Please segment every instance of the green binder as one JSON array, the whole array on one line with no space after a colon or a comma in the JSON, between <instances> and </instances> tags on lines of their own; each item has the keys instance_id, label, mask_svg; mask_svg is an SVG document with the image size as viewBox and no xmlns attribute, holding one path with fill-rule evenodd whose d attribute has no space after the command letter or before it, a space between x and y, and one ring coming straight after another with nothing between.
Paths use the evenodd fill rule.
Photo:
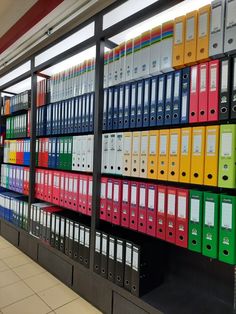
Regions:
<instances>
[{"instance_id":1,"label":"green binder","mask_svg":"<svg viewBox=\"0 0 236 314\"><path fill-rule=\"evenodd\" d=\"M203 234L202 251L203 255L213 258L217 258L218 256L218 230L219 208L219 195L214 193L206 192L204 192L203 218Z\"/></svg>"},{"instance_id":2,"label":"green binder","mask_svg":"<svg viewBox=\"0 0 236 314\"><path fill-rule=\"evenodd\" d=\"M59 144L57 148L59 148L59 169L64 170L64 138L58 138L59 142Z\"/></svg>"},{"instance_id":3,"label":"green binder","mask_svg":"<svg viewBox=\"0 0 236 314\"><path fill-rule=\"evenodd\" d=\"M63 165L63 169L67 170L71 170L72 168L72 141L73 141L72 137L67 137L65 138L64 139L64 153L63 160L64 164Z\"/></svg>"},{"instance_id":4,"label":"green binder","mask_svg":"<svg viewBox=\"0 0 236 314\"><path fill-rule=\"evenodd\" d=\"M203 192L194 190L190 190L189 198L190 196L189 204L190 208L189 215L189 231L188 248L193 251L200 252L202 251L202 225L203 203Z\"/></svg>"},{"instance_id":5,"label":"green binder","mask_svg":"<svg viewBox=\"0 0 236 314\"><path fill-rule=\"evenodd\" d=\"M236 187L236 125L230 124L226 124L228 125L221 125L220 128L220 140L219 163L219 167L218 186L228 188L232 188Z\"/></svg>"},{"instance_id":6,"label":"green binder","mask_svg":"<svg viewBox=\"0 0 236 314\"><path fill-rule=\"evenodd\" d=\"M231 264L236 264L236 220L236 196L222 195L220 197L220 217L219 240L219 260Z\"/></svg>"}]
</instances>

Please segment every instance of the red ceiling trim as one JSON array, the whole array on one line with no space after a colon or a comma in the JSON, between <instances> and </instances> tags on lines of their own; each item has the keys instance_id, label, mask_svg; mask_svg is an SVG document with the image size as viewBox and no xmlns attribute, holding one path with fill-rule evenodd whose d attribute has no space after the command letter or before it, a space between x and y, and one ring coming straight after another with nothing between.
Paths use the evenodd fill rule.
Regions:
<instances>
[{"instance_id":1,"label":"red ceiling trim","mask_svg":"<svg viewBox=\"0 0 236 314\"><path fill-rule=\"evenodd\" d=\"M4 51L9 47L29 30L53 10L61 3L65 0L39 0L11 27L0 39L0 54Z\"/></svg>"}]
</instances>

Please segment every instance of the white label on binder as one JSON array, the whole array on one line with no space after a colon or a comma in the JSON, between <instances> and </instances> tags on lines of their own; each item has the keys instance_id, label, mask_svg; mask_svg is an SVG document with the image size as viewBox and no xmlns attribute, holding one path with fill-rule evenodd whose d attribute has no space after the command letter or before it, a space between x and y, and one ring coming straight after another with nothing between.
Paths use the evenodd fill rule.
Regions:
<instances>
[{"instance_id":1,"label":"white label on binder","mask_svg":"<svg viewBox=\"0 0 236 314\"><path fill-rule=\"evenodd\" d=\"M226 92L228 87L228 61L226 60L224 61L222 61L221 76L221 92Z\"/></svg>"},{"instance_id":2,"label":"white label on binder","mask_svg":"<svg viewBox=\"0 0 236 314\"><path fill-rule=\"evenodd\" d=\"M228 4L227 17L227 28L229 28L235 25L236 23L236 13L235 15L236 9L236 1L234 0L232 1L228 1L227 6Z\"/></svg>"},{"instance_id":3,"label":"white label on binder","mask_svg":"<svg viewBox=\"0 0 236 314\"><path fill-rule=\"evenodd\" d=\"M186 197L182 196L178 196L178 212L177 214L179 218L186 219L186 209L187 211L186 204Z\"/></svg>"},{"instance_id":4,"label":"white label on binder","mask_svg":"<svg viewBox=\"0 0 236 314\"><path fill-rule=\"evenodd\" d=\"M139 203L140 207L145 207L146 203L146 189L142 187L140 188Z\"/></svg>"},{"instance_id":5,"label":"white label on binder","mask_svg":"<svg viewBox=\"0 0 236 314\"><path fill-rule=\"evenodd\" d=\"M178 134L172 134L170 138L170 154L173 155L177 155L178 139Z\"/></svg>"},{"instance_id":6,"label":"white label on binder","mask_svg":"<svg viewBox=\"0 0 236 314\"><path fill-rule=\"evenodd\" d=\"M180 79L180 75L179 73L175 75L174 90L174 96L175 98L179 97L179 91Z\"/></svg>"},{"instance_id":7,"label":"white label on binder","mask_svg":"<svg viewBox=\"0 0 236 314\"><path fill-rule=\"evenodd\" d=\"M233 76L234 74L233 81L233 88L235 91L236 87L236 58L234 58L234 72Z\"/></svg>"},{"instance_id":8,"label":"white label on binder","mask_svg":"<svg viewBox=\"0 0 236 314\"><path fill-rule=\"evenodd\" d=\"M139 251L138 247L133 246L133 253L132 264L132 268L136 271L138 271L138 265L139 255Z\"/></svg>"},{"instance_id":9,"label":"white label on binder","mask_svg":"<svg viewBox=\"0 0 236 314\"><path fill-rule=\"evenodd\" d=\"M217 32L221 30L221 19L222 9L222 5L219 5L217 6L213 8L212 7L211 20L211 33L213 33Z\"/></svg>"},{"instance_id":10,"label":"white label on binder","mask_svg":"<svg viewBox=\"0 0 236 314\"><path fill-rule=\"evenodd\" d=\"M134 136L133 139L133 154L138 154L139 150L139 136Z\"/></svg>"},{"instance_id":11,"label":"white label on binder","mask_svg":"<svg viewBox=\"0 0 236 314\"><path fill-rule=\"evenodd\" d=\"M117 240L117 252L116 252L117 254L116 259L117 261L122 263L123 259L123 242L119 240Z\"/></svg>"},{"instance_id":12,"label":"white label on binder","mask_svg":"<svg viewBox=\"0 0 236 314\"><path fill-rule=\"evenodd\" d=\"M108 182L107 187L107 197L108 199L112 199L112 182Z\"/></svg>"},{"instance_id":13,"label":"white label on binder","mask_svg":"<svg viewBox=\"0 0 236 314\"><path fill-rule=\"evenodd\" d=\"M200 155L201 153L201 149L202 135L196 134L198 135L194 135L193 138L193 153L196 155Z\"/></svg>"},{"instance_id":14,"label":"white label on binder","mask_svg":"<svg viewBox=\"0 0 236 314\"><path fill-rule=\"evenodd\" d=\"M214 202L206 201L205 204L205 211L204 224L210 227L213 227L214 225L214 218L215 210L215 206Z\"/></svg>"},{"instance_id":15,"label":"white label on binder","mask_svg":"<svg viewBox=\"0 0 236 314\"><path fill-rule=\"evenodd\" d=\"M162 78L160 81L159 79L159 83L158 96L158 102L162 102L163 100L163 89L164 81Z\"/></svg>"},{"instance_id":16,"label":"white label on binder","mask_svg":"<svg viewBox=\"0 0 236 314\"><path fill-rule=\"evenodd\" d=\"M148 137L149 136L145 135L141 137L141 154L145 155L147 154L148 142Z\"/></svg>"},{"instance_id":17,"label":"white label on binder","mask_svg":"<svg viewBox=\"0 0 236 314\"><path fill-rule=\"evenodd\" d=\"M155 194L155 190L153 189L149 189L148 192L148 209L154 210Z\"/></svg>"},{"instance_id":18,"label":"white label on binder","mask_svg":"<svg viewBox=\"0 0 236 314\"><path fill-rule=\"evenodd\" d=\"M125 137L124 140L124 152L125 154L129 154L130 152L131 141L131 137Z\"/></svg>"},{"instance_id":19,"label":"white label on binder","mask_svg":"<svg viewBox=\"0 0 236 314\"><path fill-rule=\"evenodd\" d=\"M210 91L216 91L216 85L217 69L215 65L213 66L211 66L210 71Z\"/></svg>"},{"instance_id":20,"label":"white label on binder","mask_svg":"<svg viewBox=\"0 0 236 314\"><path fill-rule=\"evenodd\" d=\"M181 44L183 41L182 35L183 33L183 22L179 22L175 24L175 29L174 33L175 39L174 43L177 44Z\"/></svg>"},{"instance_id":21,"label":"white label on binder","mask_svg":"<svg viewBox=\"0 0 236 314\"><path fill-rule=\"evenodd\" d=\"M186 30L187 28L186 36L186 40L189 41L194 39L195 30L194 19L196 18L192 17L190 18L188 18L186 22Z\"/></svg>"},{"instance_id":22,"label":"white label on binder","mask_svg":"<svg viewBox=\"0 0 236 314\"><path fill-rule=\"evenodd\" d=\"M160 155L166 155L167 145L167 135L161 135L160 138Z\"/></svg>"},{"instance_id":23,"label":"white label on binder","mask_svg":"<svg viewBox=\"0 0 236 314\"><path fill-rule=\"evenodd\" d=\"M207 136L207 154L210 155L215 155L216 151L216 136L215 134L211 134Z\"/></svg>"},{"instance_id":24,"label":"white label on binder","mask_svg":"<svg viewBox=\"0 0 236 314\"><path fill-rule=\"evenodd\" d=\"M77 243L79 239L79 226L80 225L76 224L74 226L74 239Z\"/></svg>"},{"instance_id":25,"label":"white label on binder","mask_svg":"<svg viewBox=\"0 0 236 314\"><path fill-rule=\"evenodd\" d=\"M200 91L202 92L206 90L206 67L202 67L200 71Z\"/></svg>"},{"instance_id":26,"label":"white label on binder","mask_svg":"<svg viewBox=\"0 0 236 314\"><path fill-rule=\"evenodd\" d=\"M197 199L192 198L190 202L191 209L190 214L190 220L193 222L199 223L200 219L200 201L201 200Z\"/></svg>"},{"instance_id":27,"label":"white label on binder","mask_svg":"<svg viewBox=\"0 0 236 314\"><path fill-rule=\"evenodd\" d=\"M197 80L197 66L193 66L191 69L191 93L195 93L196 92Z\"/></svg>"},{"instance_id":28,"label":"white label on binder","mask_svg":"<svg viewBox=\"0 0 236 314\"><path fill-rule=\"evenodd\" d=\"M116 202L118 202L119 198L119 185L118 184L114 184L114 191L113 200Z\"/></svg>"},{"instance_id":29,"label":"white label on binder","mask_svg":"<svg viewBox=\"0 0 236 314\"><path fill-rule=\"evenodd\" d=\"M88 228L85 228L85 238L84 243L86 247L89 247L90 241L90 232Z\"/></svg>"},{"instance_id":30,"label":"white label on binder","mask_svg":"<svg viewBox=\"0 0 236 314\"><path fill-rule=\"evenodd\" d=\"M113 260L114 260L114 247L115 249L114 244L114 240L115 239L111 238L109 240L109 258Z\"/></svg>"},{"instance_id":31,"label":"white label on binder","mask_svg":"<svg viewBox=\"0 0 236 314\"><path fill-rule=\"evenodd\" d=\"M175 195L173 194L168 194L168 206L167 211L169 215L173 215L174 217L175 213Z\"/></svg>"},{"instance_id":32,"label":"white label on binder","mask_svg":"<svg viewBox=\"0 0 236 314\"><path fill-rule=\"evenodd\" d=\"M223 133L221 139L222 146L221 151L221 156L224 157L231 157L232 153L232 133Z\"/></svg>"},{"instance_id":33,"label":"white label on binder","mask_svg":"<svg viewBox=\"0 0 236 314\"><path fill-rule=\"evenodd\" d=\"M132 205L136 205L136 201L137 187L135 186L131 186L131 203Z\"/></svg>"},{"instance_id":34,"label":"white label on binder","mask_svg":"<svg viewBox=\"0 0 236 314\"><path fill-rule=\"evenodd\" d=\"M131 266L132 262L132 244L128 243L126 243L126 254L125 261L126 265Z\"/></svg>"},{"instance_id":35,"label":"white label on binder","mask_svg":"<svg viewBox=\"0 0 236 314\"><path fill-rule=\"evenodd\" d=\"M156 135L152 135L154 136L150 136L150 142L149 153L153 155L154 154L156 154L156 141L157 143L156 139Z\"/></svg>"},{"instance_id":36,"label":"white label on binder","mask_svg":"<svg viewBox=\"0 0 236 314\"><path fill-rule=\"evenodd\" d=\"M199 17L199 27L198 25L199 33L199 37L201 38L207 35L208 27L208 13L206 12L202 14Z\"/></svg>"},{"instance_id":37,"label":"white label on binder","mask_svg":"<svg viewBox=\"0 0 236 314\"><path fill-rule=\"evenodd\" d=\"M232 229L232 204L226 203L222 203L222 220L221 224L222 228L231 229Z\"/></svg>"},{"instance_id":38,"label":"white label on binder","mask_svg":"<svg viewBox=\"0 0 236 314\"><path fill-rule=\"evenodd\" d=\"M123 198L123 202L128 202L128 184L125 184L124 182L123 187L123 194L122 192L123 196L122 195Z\"/></svg>"},{"instance_id":39,"label":"white label on binder","mask_svg":"<svg viewBox=\"0 0 236 314\"><path fill-rule=\"evenodd\" d=\"M182 144L181 151L182 155L187 155L188 153L188 149L189 135L182 135Z\"/></svg>"},{"instance_id":40,"label":"white label on binder","mask_svg":"<svg viewBox=\"0 0 236 314\"><path fill-rule=\"evenodd\" d=\"M187 113L187 95L183 95L182 98L182 110L181 114L182 118L186 117Z\"/></svg>"},{"instance_id":41,"label":"white label on binder","mask_svg":"<svg viewBox=\"0 0 236 314\"><path fill-rule=\"evenodd\" d=\"M160 213L164 213L165 209L165 193L162 192L158 192L158 212Z\"/></svg>"},{"instance_id":42,"label":"white label on binder","mask_svg":"<svg viewBox=\"0 0 236 314\"><path fill-rule=\"evenodd\" d=\"M102 239L102 254L106 256L107 254L107 235L103 234Z\"/></svg>"},{"instance_id":43,"label":"white label on binder","mask_svg":"<svg viewBox=\"0 0 236 314\"><path fill-rule=\"evenodd\" d=\"M101 245L101 240L100 242L101 236L101 234L96 232L95 248L95 251L99 253L100 253Z\"/></svg>"},{"instance_id":44,"label":"white label on binder","mask_svg":"<svg viewBox=\"0 0 236 314\"><path fill-rule=\"evenodd\" d=\"M155 103L156 99L155 100L156 94L156 79L154 79L152 80L151 93L151 103Z\"/></svg>"},{"instance_id":45,"label":"white label on binder","mask_svg":"<svg viewBox=\"0 0 236 314\"><path fill-rule=\"evenodd\" d=\"M172 82L172 78L170 75L167 79L166 95L166 99L169 100L170 100L171 96L171 89L172 85L171 87Z\"/></svg>"}]
</instances>

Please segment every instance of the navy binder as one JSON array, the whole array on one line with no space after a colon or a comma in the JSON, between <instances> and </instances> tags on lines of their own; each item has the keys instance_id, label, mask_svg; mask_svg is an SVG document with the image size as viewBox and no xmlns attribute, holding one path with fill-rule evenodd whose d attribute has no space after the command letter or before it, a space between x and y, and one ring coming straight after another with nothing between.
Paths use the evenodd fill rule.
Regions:
<instances>
[{"instance_id":1,"label":"navy binder","mask_svg":"<svg viewBox=\"0 0 236 314\"><path fill-rule=\"evenodd\" d=\"M128 129L130 126L130 110L131 92L130 85L128 82L125 86L125 90L124 105L124 118L123 127L124 129Z\"/></svg>"},{"instance_id":2,"label":"navy binder","mask_svg":"<svg viewBox=\"0 0 236 314\"><path fill-rule=\"evenodd\" d=\"M154 77L151 78L150 86L151 84L150 101L150 126L156 126L157 120L157 103L158 99L157 99L158 81L158 76L156 76Z\"/></svg>"},{"instance_id":3,"label":"navy binder","mask_svg":"<svg viewBox=\"0 0 236 314\"><path fill-rule=\"evenodd\" d=\"M144 92L143 109L143 127L148 127L150 122L150 117L149 119L150 111L150 102L151 80L148 78L144 80Z\"/></svg>"},{"instance_id":4,"label":"navy binder","mask_svg":"<svg viewBox=\"0 0 236 314\"><path fill-rule=\"evenodd\" d=\"M130 110L130 128L135 128L136 126L137 108L137 84L136 82L132 82L131 85L131 93Z\"/></svg>"},{"instance_id":5,"label":"navy binder","mask_svg":"<svg viewBox=\"0 0 236 314\"><path fill-rule=\"evenodd\" d=\"M118 128L119 117L118 116L119 111L118 107L119 101L119 86L115 86L113 92L114 90L113 101L113 125L112 129L115 130L119 129Z\"/></svg>"},{"instance_id":6,"label":"navy binder","mask_svg":"<svg viewBox=\"0 0 236 314\"><path fill-rule=\"evenodd\" d=\"M108 116L107 123L107 128L108 130L112 130L113 124L113 102L114 98L113 95L114 97L113 87L110 87L108 90L108 103L107 118Z\"/></svg>"},{"instance_id":7,"label":"navy binder","mask_svg":"<svg viewBox=\"0 0 236 314\"><path fill-rule=\"evenodd\" d=\"M171 72L166 75L166 85L165 102L165 114L164 123L165 125L169 125L171 124L171 120L173 108L173 72Z\"/></svg>"},{"instance_id":8,"label":"navy binder","mask_svg":"<svg viewBox=\"0 0 236 314\"><path fill-rule=\"evenodd\" d=\"M158 93L158 98L157 115L157 125L163 125L164 121L165 107L165 99L166 81L166 75L161 75L159 76Z\"/></svg>"},{"instance_id":9,"label":"navy binder","mask_svg":"<svg viewBox=\"0 0 236 314\"><path fill-rule=\"evenodd\" d=\"M124 111L124 85L120 85L119 88L119 93L118 100L119 98L118 114L118 129L123 129Z\"/></svg>"},{"instance_id":10,"label":"navy binder","mask_svg":"<svg viewBox=\"0 0 236 314\"><path fill-rule=\"evenodd\" d=\"M137 109L136 122L136 126L137 128L141 128L143 125L143 119L144 101L144 82L143 80L139 80L137 84Z\"/></svg>"},{"instance_id":11,"label":"navy binder","mask_svg":"<svg viewBox=\"0 0 236 314\"><path fill-rule=\"evenodd\" d=\"M103 111L103 129L104 131L107 130L107 111L108 95L108 89L104 89L104 96Z\"/></svg>"}]
</instances>

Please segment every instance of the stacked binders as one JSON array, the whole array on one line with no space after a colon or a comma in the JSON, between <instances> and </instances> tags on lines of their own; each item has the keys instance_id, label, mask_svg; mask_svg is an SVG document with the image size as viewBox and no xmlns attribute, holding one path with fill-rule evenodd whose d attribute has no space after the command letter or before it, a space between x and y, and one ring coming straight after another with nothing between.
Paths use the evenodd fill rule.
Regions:
<instances>
[{"instance_id":1,"label":"stacked binders","mask_svg":"<svg viewBox=\"0 0 236 314\"><path fill-rule=\"evenodd\" d=\"M161 243L157 243L140 241L136 238L134 242L128 241L116 236L99 231L96 231L94 266L94 271L103 277L126 289L138 297L139 297L161 284L164 277L164 255ZM153 252L153 245L157 248Z\"/></svg>"},{"instance_id":2,"label":"stacked binders","mask_svg":"<svg viewBox=\"0 0 236 314\"><path fill-rule=\"evenodd\" d=\"M35 189L35 197L42 200L52 203L56 205L82 213L86 215L91 215L92 207L92 176L85 175L81 175L73 173L58 171L39 169L36 170Z\"/></svg>"},{"instance_id":3,"label":"stacked binders","mask_svg":"<svg viewBox=\"0 0 236 314\"><path fill-rule=\"evenodd\" d=\"M1 167L1 187L12 190L13 191L27 195L29 194L29 167L27 167L8 165L2 164Z\"/></svg>"},{"instance_id":4,"label":"stacked binders","mask_svg":"<svg viewBox=\"0 0 236 314\"><path fill-rule=\"evenodd\" d=\"M58 169L63 170L70 170L86 172L91 172L93 169L93 157L94 135L85 135L83 136L54 137L50 138L41 138L36 141L36 166L41 167Z\"/></svg>"},{"instance_id":5,"label":"stacked binders","mask_svg":"<svg viewBox=\"0 0 236 314\"><path fill-rule=\"evenodd\" d=\"M20 138L29 137L30 135L30 122L29 115L30 117L30 112L27 113L29 114L25 114L9 117L6 120L6 137L7 139L16 138Z\"/></svg>"},{"instance_id":6,"label":"stacked binders","mask_svg":"<svg viewBox=\"0 0 236 314\"><path fill-rule=\"evenodd\" d=\"M9 115L13 113L18 111L25 110L29 109L31 104L31 91L29 90L16 95L11 97L5 96L3 98L3 104L2 111L2 115Z\"/></svg>"},{"instance_id":7,"label":"stacked binders","mask_svg":"<svg viewBox=\"0 0 236 314\"><path fill-rule=\"evenodd\" d=\"M49 244L55 248L86 267L89 267L89 260L90 238L90 229L88 226L77 221L74 216L62 211L59 207L53 206L51 204L43 203L36 203L31 205L30 224L30 233L36 237Z\"/></svg>"},{"instance_id":8,"label":"stacked binders","mask_svg":"<svg viewBox=\"0 0 236 314\"><path fill-rule=\"evenodd\" d=\"M36 135L41 136L61 134L84 133L93 132L93 124L94 116L93 118L94 106L94 93L88 93L80 96L64 100L61 100L55 103L48 104L47 106L37 107L37 122Z\"/></svg>"},{"instance_id":9,"label":"stacked binders","mask_svg":"<svg viewBox=\"0 0 236 314\"><path fill-rule=\"evenodd\" d=\"M24 139L22 140L5 140L4 143L4 163L9 163L21 165L29 166L30 162L30 139Z\"/></svg>"},{"instance_id":10,"label":"stacked binders","mask_svg":"<svg viewBox=\"0 0 236 314\"><path fill-rule=\"evenodd\" d=\"M0 217L12 223L16 226L23 229L27 230L28 216L28 204L24 196L11 192L1 191L0 194Z\"/></svg>"}]
</instances>

